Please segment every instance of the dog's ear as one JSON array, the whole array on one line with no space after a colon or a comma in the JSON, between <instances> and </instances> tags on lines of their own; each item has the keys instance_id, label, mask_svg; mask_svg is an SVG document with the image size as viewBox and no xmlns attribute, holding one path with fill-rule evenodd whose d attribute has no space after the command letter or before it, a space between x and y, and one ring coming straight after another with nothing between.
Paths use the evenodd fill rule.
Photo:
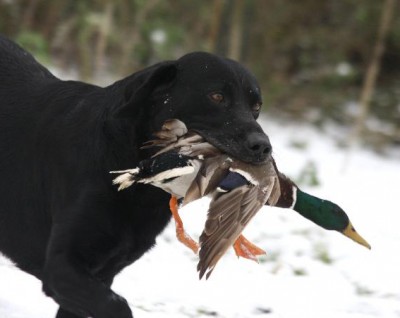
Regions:
<instances>
[{"instance_id":1,"label":"dog's ear","mask_svg":"<svg viewBox=\"0 0 400 318\"><path fill-rule=\"evenodd\" d=\"M122 107L117 110L116 117L125 118L134 116L140 113L151 97L153 95L172 84L176 76L177 70L176 63L173 61L168 61L166 62L162 62L141 71L125 79L129 83L125 86L123 99L124 99Z\"/></svg>"}]
</instances>

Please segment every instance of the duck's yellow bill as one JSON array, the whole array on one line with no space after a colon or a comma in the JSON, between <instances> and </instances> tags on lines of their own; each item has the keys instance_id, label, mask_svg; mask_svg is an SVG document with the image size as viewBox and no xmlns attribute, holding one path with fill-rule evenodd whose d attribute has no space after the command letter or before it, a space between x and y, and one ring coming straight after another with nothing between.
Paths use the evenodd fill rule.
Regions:
<instances>
[{"instance_id":1,"label":"duck's yellow bill","mask_svg":"<svg viewBox=\"0 0 400 318\"><path fill-rule=\"evenodd\" d=\"M366 248L371 249L371 245L363 238L359 235L351 223L350 221L348 225L342 232L342 234L343 234L354 241L366 247Z\"/></svg>"}]
</instances>

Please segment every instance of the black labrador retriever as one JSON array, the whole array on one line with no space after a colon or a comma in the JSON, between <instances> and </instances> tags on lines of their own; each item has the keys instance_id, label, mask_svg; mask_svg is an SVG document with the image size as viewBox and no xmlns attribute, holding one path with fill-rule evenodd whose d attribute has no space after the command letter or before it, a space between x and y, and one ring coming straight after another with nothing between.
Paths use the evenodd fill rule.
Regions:
<instances>
[{"instance_id":1,"label":"black labrador retriever","mask_svg":"<svg viewBox=\"0 0 400 318\"><path fill-rule=\"evenodd\" d=\"M138 259L155 244L155 238L164 228L170 219L170 212L168 207L169 195L154 187L138 184L120 193L112 183L109 171L131 168L150 155L147 151L140 150L141 145L152 137L152 132L159 130L165 119L178 118L213 144L233 157L255 164L265 162L271 153L271 146L268 139L256 121L261 105L260 89L253 75L237 62L206 53L191 53L175 61L163 62L147 68L104 88L76 81L62 81L54 76L28 53L14 43L0 36L0 251L16 263L18 267L43 281L43 291L61 305L56 318L90 317L99 318L128 318L133 316L125 300L110 289L114 276L124 268Z\"/></svg>"}]
</instances>

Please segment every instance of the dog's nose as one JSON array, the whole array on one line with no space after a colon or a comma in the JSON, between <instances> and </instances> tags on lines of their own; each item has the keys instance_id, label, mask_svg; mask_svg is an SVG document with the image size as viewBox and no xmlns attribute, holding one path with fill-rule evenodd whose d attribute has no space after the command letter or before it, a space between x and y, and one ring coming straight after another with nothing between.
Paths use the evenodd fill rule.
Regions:
<instances>
[{"instance_id":1,"label":"dog's nose","mask_svg":"<svg viewBox=\"0 0 400 318\"><path fill-rule=\"evenodd\" d=\"M262 133L253 133L248 136L248 138L246 144L246 146L252 157L258 162L262 162L266 160L270 155L272 151L272 147L269 139L268 136Z\"/></svg>"}]
</instances>

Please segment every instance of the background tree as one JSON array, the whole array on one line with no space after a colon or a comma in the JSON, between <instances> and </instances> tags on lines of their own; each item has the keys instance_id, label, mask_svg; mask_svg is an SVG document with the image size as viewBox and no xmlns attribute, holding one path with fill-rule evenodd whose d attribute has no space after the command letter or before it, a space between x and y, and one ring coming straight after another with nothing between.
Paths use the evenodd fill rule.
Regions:
<instances>
[{"instance_id":1,"label":"background tree","mask_svg":"<svg viewBox=\"0 0 400 318\"><path fill-rule=\"evenodd\" d=\"M189 51L204 50L227 56L241 61L255 73L261 84L264 94L264 103L271 115L310 121L317 125L329 120L351 129L357 114L355 110L374 49L374 41L379 30L384 1L366 0L361 2L352 0L332 1L305 0L301 1L279 0L260 1L254 0L212 0L196 1L174 0L167 1L153 0L78 0L74 1L58 0L0 0L0 32L14 39L33 53L43 62L62 69L76 72L81 79L96 81L105 84L113 79L126 75L157 61L176 58ZM392 0L392 22L385 32L385 49L380 58L380 72L373 86L375 91L368 99L370 105L366 122L383 123L378 125L365 125L361 136L371 144L400 144L400 25L398 1Z\"/></svg>"}]
</instances>

